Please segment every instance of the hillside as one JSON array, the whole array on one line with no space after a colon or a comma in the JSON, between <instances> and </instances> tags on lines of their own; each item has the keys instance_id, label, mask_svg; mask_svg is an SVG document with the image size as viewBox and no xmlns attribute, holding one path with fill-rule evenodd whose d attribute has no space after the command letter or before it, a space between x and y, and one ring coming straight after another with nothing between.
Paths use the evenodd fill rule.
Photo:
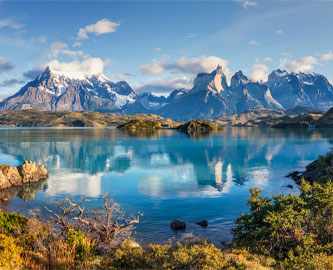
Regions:
<instances>
[{"instance_id":1,"label":"hillside","mask_svg":"<svg viewBox=\"0 0 333 270\"><path fill-rule=\"evenodd\" d=\"M170 119L166 119L157 115L151 114L141 114L125 115L109 113L101 113L89 111L79 112L71 112L67 111L57 112L49 112L37 110L18 110L14 111L0 111L0 126L25 127L23 126L30 127L115 127L133 120L138 120L136 119L155 121L166 127L173 127L178 124Z\"/></svg>"}]
</instances>

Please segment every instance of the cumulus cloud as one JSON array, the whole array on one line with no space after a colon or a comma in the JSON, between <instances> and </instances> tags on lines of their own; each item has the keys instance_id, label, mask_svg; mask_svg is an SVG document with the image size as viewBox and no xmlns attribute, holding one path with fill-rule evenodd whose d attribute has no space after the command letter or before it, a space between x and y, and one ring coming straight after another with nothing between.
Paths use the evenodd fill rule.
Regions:
<instances>
[{"instance_id":1,"label":"cumulus cloud","mask_svg":"<svg viewBox=\"0 0 333 270\"><path fill-rule=\"evenodd\" d=\"M54 58L61 54L69 56L73 58L78 57L88 58L90 56L84 54L83 51L77 50L79 51L73 51L68 49L68 45L66 43L58 41L59 42L55 42L50 45L50 49L49 56L50 58Z\"/></svg>"},{"instance_id":2,"label":"cumulus cloud","mask_svg":"<svg viewBox=\"0 0 333 270\"><path fill-rule=\"evenodd\" d=\"M253 7L257 6L257 2L253 1L245 0L234 0L232 1L240 3L243 7L244 8L246 9L248 7Z\"/></svg>"},{"instance_id":3,"label":"cumulus cloud","mask_svg":"<svg viewBox=\"0 0 333 270\"><path fill-rule=\"evenodd\" d=\"M117 28L120 24L115 22L113 22L107 19L103 19L98 21L94 24L89 25L83 28L80 28L78 33L77 35L78 39L86 39L90 38L88 36L89 33L92 33L96 35L100 35L104 34L111 33L115 32Z\"/></svg>"},{"instance_id":4,"label":"cumulus cloud","mask_svg":"<svg viewBox=\"0 0 333 270\"><path fill-rule=\"evenodd\" d=\"M193 81L186 76L172 76L157 80L155 80L151 81L132 86L138 93L153 92L153 93L166 94L173 90L178 89L188 89L192 88Z\"/></svg>"},{"instance_id":5,"label":"cumulus cloud","mask_svg":"<svg viewBox=\"0 0 333 270\"><path fill-rule=\"evenodd\" d=\"M13 78L11 79L7 79L1 82L0 83L0 87L9 87L17 84L21 84L25 82L24 80L21 80Z\"/></svg>"},{"instance_id":6,"label":"cumulus cloud","mask_svg":"<svg viewBox=\"0 0 333 270\"><path fill-rule=\"evenodd\" d=\"M20 29L24 27L26 25L19 23L18 23L10 19L3 19L5 20L0 20L0 28L5 27L9 27L15 29Z\"/></svg>"},{"instance_id":7,"label":"cumulus cloud","mask_svg":"<svg viewBox=\"0 0 333 270\"><path fill-rule=\"evenodd\" d=\"M180 71L187 74L193 74L195 75L201 72L210 72L214 70L219 64L223 67L225 74L229 71L227 66L228 66L229 61L215 56L202 56L194 58L181 57L177 61L173 63L155 60L151 64L145 65L140 66L142 73L147 74L159 74L165 71Z\"/></svg>"},{"instance_id":8,"label":"cumulus cloud","mask_svg":"<svg viewBox=\"0 0 333 270\"><path fill-rule=\"evenodd\" d=\"M0 56L0 75L4 73L10 72L15 70L15 66L11 63L9 59Z\"/></svg>"},{"instance_id":9,"label":"cumulus cloud","mask_svg":"<svg viewBox=\"0 0 333 270\"><path fill-rule=\"evenodd\" d=\"M189 33L184 37L187 38L194 38L198 36L196 33Z\"/></svg>"},{"instance_id":10,"label":"cumulus cloud","mask_svg":"<svg viewBox=\"0 0 333 270\"><path fill-rule=\"evenodd\" d=\"M297 60L285 59L282 60L279 68L286 69L289 71L297 73L298 72L306 72L312 70L314 67L318 62L316 58L312 56L306 56Z\"/></svg>"},{"instance_id":11,"label":"cumulus cloud","mask_svg":"<svg viewBox=\"0 0 333 270\"><path fill-rule=\"evenodd\" d=\"M85 76L89 76L94 75L99 73L103 73L104 68L107 64L109 60L103 61L102 59L98 58L89 58L82 61L74 60L76 61L68 62L60 62L57 60L53 60L45 65L49 66L52 70L60 72L65 74L70 77L81 78Z\"/></svg>"},{"instance_id":12,"label":"cumulus cloud","mask_svg":"<svg viewBox=\"0 0 333 270\"><path fill-rule=\"evenodd\" d=\"M275 32L279 35L282 35L283 34L283 30L280 29Z\"/></svg>"},{"instance_id":13,"label":"cumulus cloud","mask_svg":"<svg viewBox=\"0 0 333 270\"><path fill-rule=\"evenodd\" d=\"M267 57L263 60L266 62L271 62L272 60L272 58L268 57Z\"/></svg>"},{"instance_id":14,"label":"cumulus cloud","mask_svg":"<svg viewBox=\"0 0 333 270\"><path fill-rule=\"evenodd\" d=\"M266 81L268 78L269 67L264 64L261 63L259 59L256 59L254 64L252 68L252 73L250 77L253 81Z\"/></svg>"},{"instance_id":15,"label":"cumulus cloud","mask_svg":"<svg viewBox=\"0 0 333 270\"><path fill-rule=\"evenodd\" d=\"M249 45L255 46L259 46L261 44L257 41L251 40L250 42L249 40Z\"/></svg>"},{"instance_id":16,"label":"cumulus cloud","mask_svg":"<svg viewBox=\"0 0 333 270\"><path fill-rule=\"evenodd\" d=\"M333 60L333 50L331 50L326 54L322 54L321 57L322 60L327 61Z\"/></svg>"}]
</instances>

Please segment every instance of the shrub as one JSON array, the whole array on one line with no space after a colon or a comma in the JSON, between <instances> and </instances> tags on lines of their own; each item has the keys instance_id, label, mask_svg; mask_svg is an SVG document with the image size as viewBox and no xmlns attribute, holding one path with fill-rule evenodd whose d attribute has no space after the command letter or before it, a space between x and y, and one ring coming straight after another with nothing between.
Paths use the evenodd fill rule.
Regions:
<instances>
[{"instance_id":1,"label":"shrub","mask_svg":"<svg viewBox=\"0 0 333 270\"><path fill-rule=\"evenodd\" d=\"M0 234L0 268L3 269L18 269L22 268L23 264L23 261L21 257L21 253L23 252L23 248L17 245L17 239L11 236L8 236L4 234Z\"/></svg>"},{"instance_id":2,"label":"shrub","mask_svg":"<svg viewBox=\"0 0 333 270\"><path fill-rule=\"evenodd\" d=\"M18 213L11 213L3 212L1 213L0 214L0 233L6 234L7 236L17 234L26 231L28 219L25 217Z\"/></svg>"},{"instance_id":3,"label":"shrub","mask_svg":"<svg viewBox=\"0 0 333 270\"><path fill-rule=\"evenodd\" d=\"M301 193L299 196L293 195L276 195L271 198L267 198L260 196L261 190L253 188L251 190L251 196L247 203L250 205L250 213L243 215L236 220L236 227L233 231L234 237L234 245L242 247L248 247L252 251L261 254L269 255L283 262L280 267L302 268L299 264L303 259L304 265L314 265L319 264L320 268L327 269L325 265L332 267L333 237L333 183L329 181L325 184L321 184L315 183L311 185L302 180L300 189ZM328 257L323 262L319 259L324 257ZM319 256L319 254L325 254L325 256Z\"/></svg>"}]
</instances>

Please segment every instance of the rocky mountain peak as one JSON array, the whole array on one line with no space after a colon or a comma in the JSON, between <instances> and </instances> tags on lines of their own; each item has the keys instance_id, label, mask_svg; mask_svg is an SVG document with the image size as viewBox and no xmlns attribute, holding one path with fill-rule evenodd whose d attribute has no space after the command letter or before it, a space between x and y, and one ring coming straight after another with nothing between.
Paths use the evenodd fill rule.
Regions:
<instances>
[{"instance_id":1,"label":"rocky mountain peak","mask_svg":"<svg viewBox=\"0 0 333 270\"><path fill-rule=\"evenodd\" d=\"M231 88L233 89L237 88L241 85L244 85L249 82L248 78L244 75L242 71L241 70L237 72L232 76L231 81Z\"/></svg>"}]
</instances>

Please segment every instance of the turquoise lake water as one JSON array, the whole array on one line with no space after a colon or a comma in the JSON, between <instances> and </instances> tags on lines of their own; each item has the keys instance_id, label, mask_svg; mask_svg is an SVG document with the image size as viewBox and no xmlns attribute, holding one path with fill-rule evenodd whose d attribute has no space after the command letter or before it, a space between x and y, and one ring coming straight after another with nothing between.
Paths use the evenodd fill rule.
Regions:
<instances>
[{"instance_id":1,"label":"turquoise lake water","mask_svg":"<svg viewBox=\"0 0 333 270\"><path fill-rule=\"evenodd\" d=\"M92 210L101 209L103 195L109 192L128 214L134 214L140 211L144 214L136 230L135 238L141 243L162 243L173 237L180 237L183 232L175 233L170 229L169 222L176 218L187 223L186 232L207 238L215 243L231 240L230 228L237 217L249 208L246 204L251 186L260 187L265 195L276 193L299 193L295 183L284 176L295 170L303 170L307 164L316 159L319 155L328 152L333 142L333 131L323 130L283 130L264 128L227 128L223 131L205 136L192 136L172 130L162 130L151 134L133 133L112 129L30 128L0 128L0 164L18 165L25 160L31 160L45 165L49 172L50 176L47 182L28 187L18 188L0 192L0 196L13 197L10 201L0 204L1 208L10 211L18 211L28 215L30 209L39 208L43 211L45 205L54 209L62 199L68 197L79 201L83 195L86 199L86 208ZM202 228L194 223L204 219L208 220L209 224L208 228ZM287 188L291 184L293 189Z\"/></svg>"}]
</instances>

